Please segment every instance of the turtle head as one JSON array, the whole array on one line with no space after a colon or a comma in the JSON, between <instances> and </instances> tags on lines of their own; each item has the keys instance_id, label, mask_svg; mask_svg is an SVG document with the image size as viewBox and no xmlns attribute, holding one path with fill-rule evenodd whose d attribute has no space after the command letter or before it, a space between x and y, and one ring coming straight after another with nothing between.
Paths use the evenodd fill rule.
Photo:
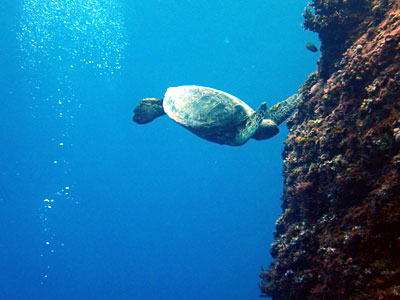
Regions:
<instances>
[{"instance_id":1,"label":"turtle head","mask_svg":"<svg viewBox=\"0 0 400 300\"><path fill-rule=\"evenodd\" d=\"M139 124L144 124L148 123L152 121L156 118L165 114L163 107L163 99L150 98L146 98L146 99L141 100L139 105L134 109L133 121Z\"/></svg>"},{"instance_id":2,"label":"turtle head","mask_svg":"<svg viewBox=\"0 0 400 300\"><path fill-rule=\"evenodd\" d=\"M279 130L278 126L277 125L273 120L269 119L264 119L260 124L252 137L253 138L257 140L263 140L268 139L278 134Z\"/></svg>"}]
</instances>

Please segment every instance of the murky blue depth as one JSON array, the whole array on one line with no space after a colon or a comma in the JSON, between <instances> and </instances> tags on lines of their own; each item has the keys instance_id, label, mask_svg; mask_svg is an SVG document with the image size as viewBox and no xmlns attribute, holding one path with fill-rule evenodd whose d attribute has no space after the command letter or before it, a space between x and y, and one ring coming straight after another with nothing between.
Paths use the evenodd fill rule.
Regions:
<instances>
[{"instance_id":1,"label":"murky blue depth","mask_svg":"<svg viewBox=\"0 0 400 300\"><path fill-rule=\"evenodd\" d=\"M200 139L165 116L141 127L131 121L132 111L142 97L161 97L169 86L193 84L213 87L237 96L256 109L263 100L271 106L295 93L308 74L314 71L318 55L305 50L305 42L316 42L315 35L303 31L301 15L307 1L251 1L229 4L225 1L208 1L37 0L3 0L0 5L0 97L1 101L0 158L0 299L172 299L230 300L257 299L260 266L269 266L269 249L275 222L279 215L282 184L282 149L287 130L283 124L279 135L268 141L251 141L241 147L220 146Z\"/></svg>"}]
</instances>

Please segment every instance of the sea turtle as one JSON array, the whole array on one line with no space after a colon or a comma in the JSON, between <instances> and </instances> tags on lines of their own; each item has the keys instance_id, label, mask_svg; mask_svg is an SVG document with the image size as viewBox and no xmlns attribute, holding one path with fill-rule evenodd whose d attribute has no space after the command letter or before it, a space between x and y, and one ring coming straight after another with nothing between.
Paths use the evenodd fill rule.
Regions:
<instances>
[{"instance_id":1,"label":"sea turtle","mask_svg":"<svg viewBox=\"0 0 400 300\"><path fill-rule=\"evenodd\" d=\"M134 111L133 121L139 124L146 124L158 117L166 114L172 119L198 136L212 142L234 146L242 145L252 138L259 140L267 139L275 135L279 132L278 126L289 117L297 105L300 96L296 94L284 101L277 104L268 110L265 102L255 111L242 101L236 97L224 92L211 88L191 85L193 86L186 86L172 87L168 88L163 99L149 98L143 99Z\"/></svg>"}]
</instances>

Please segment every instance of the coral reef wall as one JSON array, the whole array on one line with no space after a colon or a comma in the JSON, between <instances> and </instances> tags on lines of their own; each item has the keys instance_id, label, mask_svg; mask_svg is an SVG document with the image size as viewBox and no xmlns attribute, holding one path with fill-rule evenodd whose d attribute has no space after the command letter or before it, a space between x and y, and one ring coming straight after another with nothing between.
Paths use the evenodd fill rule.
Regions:
<instances>
[{"instance_id":1,"label":"coral reef wall","mask_svg":"<svg viewBox=\"0 0 400 300\"><path fill-rule=\"evenodd\" d=\"M283 214L276 223L275 241L270 250L275 260L269 268L260 274L262 295L278 299L320 300L325 299L400 299L400 64L400 1L336 0L315 0L310 4L314 10L306 9L304 28L317 32L321 41L321 56L316 73L310 75L302 87L304 96L295 115L287 122L290 130L283 153L285 182L282 207Z\"/></svg>"}]
</instances>

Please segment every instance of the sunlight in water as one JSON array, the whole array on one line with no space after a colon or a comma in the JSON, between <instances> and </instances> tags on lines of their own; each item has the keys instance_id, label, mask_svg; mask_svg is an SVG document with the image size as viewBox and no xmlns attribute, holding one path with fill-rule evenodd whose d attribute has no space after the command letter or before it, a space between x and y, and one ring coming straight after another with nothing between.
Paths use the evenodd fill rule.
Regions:
<instances>
[{"instance_id":1,"label":"sunlight in water","mask_svg":"<svg viewBox=\"0 0 400 300\"><path fill-rule=\"evenodd\" d=\"M17 37L20 46L21 68L26 71L33 101L31 106L33 118L41 118L44 122L57 120L59 130L49 141L48 146L56 149L49 155L48 166L56 175L58 187L55 192L44 191L45 195L41 200L39 211L40 219L43 225L43 234L40 238L42 245L42 255L44 267L41 280L42 285L51 277L51 257L57 254L57 250L65 245L60 241L62 237L56 238L56 233L52 225L57 215L57 204L63 201L75 204L79 203L70 195L74 185L73 179L68 176L71 171L71 166L68 153L72 145L69 139L71 129L74 125L74 120L82 104L76 95L80 87L76 86L77 78L98 76L110 78L121 68L121 63L126 45L126 33L120 0L24 0L22 6ZM45 116L43 112L49 112Z\"/></svg>"},{"instance_id":2,"label":"sunlight in water","mask_svg":"<svg viewBox=\"0 0 400 300\"><path fill-rule=\"evenodd\" d=\"M126 44L126 34L123 20L121 4L116 0L25 0L23 5L18 36L25 67L34 67L41 64L66 67L73 69L89 65L103 73L112 73L119 68ZM65 63L59 65L61 61Z\"/></svg>"}]
</instances>

